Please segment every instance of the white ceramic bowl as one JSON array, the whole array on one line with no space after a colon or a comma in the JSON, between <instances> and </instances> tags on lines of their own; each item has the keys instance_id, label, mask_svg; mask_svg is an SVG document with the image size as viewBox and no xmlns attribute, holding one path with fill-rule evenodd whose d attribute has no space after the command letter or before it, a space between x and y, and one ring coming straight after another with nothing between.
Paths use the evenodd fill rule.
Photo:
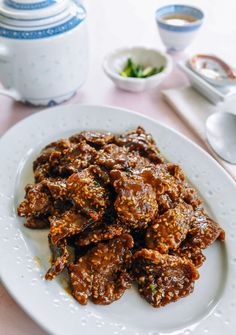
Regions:
<instances>
[{"instance_id":1,"label":"white ceramic bowl","mask_svg":"<svg viewBox=\"0 0 236 335\"><path fill-rule=\"evenodd\" d=\"M169 55L160 51L153 49L142 47L135 47L129 48L118 49L106 56L103 63L103 67L105 72L108 76L115 84L118 87L124 90L132 92L140 92L158 86L167 76L171 72L172 68L172 61ZM128 58L132 58L135 63L147 66L157 67L164 66L164 70L156 75L151 76L147 78L137 78L123 77L119 74L123 69L126 63Z\"/></svg>"},{"instance_id":2,"label":"white ceramic bowl","mask_svg":"<svg viewBox=\"0 0 236 335\"><path fill-rule=\"evenodd\" d=\"M197 32L201 26L204 18L204 13L198 8L190 6L184 5L168 5L160 8L156 10L155 16L161 39L168 50L178 51L182 51L191 44ZM176 25L170 24L162 19L167 15L177 15L179 14L187 16L191 16L195 18L195 21L190 23L186 25Z\"/></svg>"}]
</instances>

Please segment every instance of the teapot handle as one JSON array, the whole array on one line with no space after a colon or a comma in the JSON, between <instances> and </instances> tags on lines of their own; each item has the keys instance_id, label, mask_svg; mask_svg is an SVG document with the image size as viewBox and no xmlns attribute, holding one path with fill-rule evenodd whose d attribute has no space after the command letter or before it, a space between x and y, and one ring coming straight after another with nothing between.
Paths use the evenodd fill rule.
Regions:
<instances>
[{"instance_id":1,"label":"teapot handle","mask_svg":"<svg viewBox=\"0 0 236 335\"><path fill-rule=\"evenodd\" d=\"M0 45L0 67L4 67L9 61L10 59L10 54L8 48L4 45ZM13 88L6 89L4 88L2 89L0 89L0 95L4 95L9 97L12 98L17 101L21 100L20 94Z\"/></svg>"}]
</instances>

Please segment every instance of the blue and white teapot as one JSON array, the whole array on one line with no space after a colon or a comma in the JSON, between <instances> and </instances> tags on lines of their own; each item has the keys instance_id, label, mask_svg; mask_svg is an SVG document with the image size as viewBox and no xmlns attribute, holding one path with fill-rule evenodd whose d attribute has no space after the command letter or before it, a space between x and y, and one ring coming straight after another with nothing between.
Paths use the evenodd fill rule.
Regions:
<instances>
[{"instance_id":1,"label":"blue and white teapot","mask_svg":"<svg viewBox=\"0 0 236 335\"><path fill-rule=\"evenodd\" d=\"M0 0L0 79L5 89L0 90L0 94L4 94L18 100L36 105L52 105L63 102L71 97L85 81L88 65L88 52L86 22L86 13L84 8L72 0Z\"/></svg>"}]
</instances>

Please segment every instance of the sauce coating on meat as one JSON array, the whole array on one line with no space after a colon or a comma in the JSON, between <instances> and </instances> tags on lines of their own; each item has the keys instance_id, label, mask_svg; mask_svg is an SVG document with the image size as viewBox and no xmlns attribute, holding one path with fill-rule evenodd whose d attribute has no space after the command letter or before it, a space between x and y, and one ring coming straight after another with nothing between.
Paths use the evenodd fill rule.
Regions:
<instances>
[{"instance_id":1,"label":"sauce coating on meat","mask_svg":"<svg viewBox=\"0 0 236 335\"><path fill-rule=\"evenodd\" d=\"M181 198L181 195L183 191L183 186L181 182L173 177L169 172L168 169L168 165L166 164L159 164L157 165L143 168L140 174L145 181L153 186L156 192L158 198L162 195L167 195L172 203L174 204L178 203Z\"/></svg>"},{"instance_id":2,"label":"sauce coating on meat","mask_svg":"<svg viewBox=\"0 0 236 335\"><path fill-rule=\"evenodd\" d=\"M131 263L131 257L132 255L130 251L133 245L133 240L130 235L126 234L112 240L107 243L100 243L95 247L88 251L86 255L79 258L76 264L71 264L69 267L70 276L72 285L72 291L73 295L80 304L87 304L89 296L95 304L109 304L114 301L119 299L123 294L126 289L131 287L131 278L127 271Z\"/></svg>"},{"instance_id":3,"label":"sauce coating on meat","mask_svg":"<svg viewBox=\"0 0 236 335\"><path fill-rule=\"evenodd\" d=\"M24 223L25 227L32 229L40 229L49 228L50 225L47 217L42 217L44 216L38 217L37 217L34 216L26 218L26 219Z\"/></svg>"},{"instance_id":4,"label":"sauce coating on meat","mask_svg":"<svg viewBox=\"0 0 236 335\"><path fill-rule=\"evenodd\" d=\"M207 248L209 246L218 238L223 241L224 241L225 237L225 233L221 227L220 228L219 224L212 220L205 212L202 208L198 208L200 209L197 209L193 216L190 229L188 233L191 240L191 244L200 248L203 249Z\"/></svg>"},{"instance_id":5,"label":"sauce coating on meat","mask_svg":"<svg viewBox=\"0 0 236 335\"><path fill-rule=\"evenodd\" d=\"M156 199L156 194L154 190L151 185L144 182L143 178L136 175L129 176L125 173L118 170L111 171L111 176L114 181L114 187L118 195L115 201L115 208L119 219L128 227L134 229L140 229L147 226L148 223L153 220L157 212L158 206Z\"/></svg>"},{"instance_id":6,"label":"sauce coating on meat","mask_svg":"<svg viewBox=\"0 0 236 335\"><path fill-rule=\"evenodd\" d=\"M35 177L35 182L39 182L52 175L52 171L51 166L55 161L56 157L61 156L61 153L69 148L70 144L69 140L65 139L62 139L56 142L53 142L45 147L42 151L38 157L33 163L33 169Z\"/></svg>"},{"instance_id":7,"label":"sauce coating on meat","mask_svg":"<svg viewBox=\"0 0 236 335\"><path fill-rule=\"evenodd\" d=\"M192 262L186 259L183 259L177 256L163 255L157 251L145 249L136 252L134 256L134 260L132 268L134 277L137 282L140 295L146 299L153 307L160 307L186 296L192 292L194 287L194 281L198 279L199 275Z\"/></svg>"},{"instance_id":8,"label":"sauce coating on meat","mask_svg":"<svg viewBox=\"0 0 236 335\"><path fill-rule=\"evenodd\" d=\"M202 204L202 200L200 199L198 194L197 191L185 182L184 181L183 186L184 188L182 194L181 193L181 198L188 204L190 204L193 208L194 210L198 208Z\"/></svg>"},{"instance_id":9,"label":"sauce coating on meat","mask_svg":"<svg viewBox=\"0 0 236 335\"><path fill-rule=\"evenodd\" d=\"M161 253L168 253L169 249L177 249L181 242L185 239L190 227L191 219L193 215L193 211L191 206L184 203L179 203L174 209L170 209L163 214L158 217L154 225L148 227L146 235L146 243L148 248L151 249L157 250Z\"/></svg>"},{"instance_id":10,"label":"sauce coating on meat","mask_svg":"<svg viewBox=\"0 0 236 335\"><path fill-rule=\"evenodd\" d=\"M108 169L121 169L130 167L135 166L139 157L139 155L135 153L131 152L125 147L120 147L117 145L113 144L109 144L105 146L98 152L98 156L96 160L96 164L97 164L104 167Z\"/></svg>"},{"instance_id":11,"label":"sauce coating on meat","mask_svg":"<svg viewBox=\"0 0 236 335\"><path fill-rule=\"evenodd\" d=\"M50 193L52 198L56 200L65 200L67 197L67 193L68 193L66 185L66 179L58 178L54 179L46 179L42 181L42 185L44 185L48 189Z\"/></svg>"},{"instance_id":12,"label":"sauce coating on meat","mask_svg":"<svg viewBox=\"0 0 236 335\"><path fill-rule=\"evenodd\" d=\"M83 140L77 143L73 143L68 140L59 140L46 147L42 152L40 156L34 161L33 166L35 177L36 183L50 177L68 177L69 175L89 166L95 159L97 155L97 151Z\"/></svg>"},{"instance_id":13,"label":"sauce coating on meat","mask_svg":"<svg viewBox=\"0 0 236 335\"><path fill-rule=\"evenodd\" d=\"M80 133L69 138L69 139L71 143L77 143L81 141L81 140L85 140L88 144L93 145L96 147L101 147L112 142L114 139L114 135L110 133L109 132L105 133L94 131L84 131Z\"/></svg>"},{"instance_id":14,"label":"sauce coating on meat","mask_svg":"<svg viewBox=\"0 0 236 335\"><path fill-rule=\"evenodd\" d=\"M85 246L93 243L97 243L101 241L108 240L109 240L115 237L119 236L125 232L126 230L121 223L117 222L116 222L112 224L108 224L105 222L100 222L93 226L92 226L87 229L81 233L78 239L75 243L76 245L81 246Z\"/></svg>"},{"instance_id":15,"label":"sauce coating on meat","mask_svg":"<svg viewBox=\"0 0 236 335\"><path fill-rule=\"evenodd\" d=\"M83 231L85 228L91 224L91 220L85 219L87 218L77 212L73 209L74 210L69 210L64 213L60 216L54 217L56 216L50 217L49 216L50 225L50 229L51 239L53 244L57 245L60 240L70 236L76 235Z\"/></svg>"},{"instance_id":16,"label":"sauce coating on meat","mask_svg":"<svg viewBox=\"0 0 236 335\"><path fill-rule=\"evenodd\" d=\"M81 170L89 166L95 159L97 155L97 154L96 150L86 143L86 142L82 141L74 145L73 143L72 143L69 148L58 157L57 156L56 161L53 168L53 172L55 175L64 176L68 176Z\"/></svg>"},{"instance_id":17,"label":"sauce coating on meat","mask_svg":"<svg viewBox=\"0 0 236 335\"><path fill-rule=\"evenodd\" d=\"M82 171L72 175L68 178L66 184L68 191L68 198L72 200L76 206L80 208L80 210L90 217L95 221L100 220L105 212L106 207L109 205L109 198L107 190L102 186L92 173L89 168Z\"/></svg>"},{"instance_id":18,"label":"sauce coating on meat","mask_svg":"<svg viewBox=\"0 0 236 335\"><path fill-rule=\"evenodd\" d=\"M192 262L197 268L201 266L206 259L206 258L203 254L201 248L192 244L191 243L188 239L187 239L183 241L177 249L173 250L170 251L170 254L179 256L179 257L188 259L192 261Z\"/></svg>"},{"instance_id":19,"label":"sauce coating on meat","mask_svg":"<svg viewBox=\"0 0 236 335\"><path fill-rule=\"evenodd\" d=\"M31 185L27 185L26 190L25 200L23 200L20 204L18 208L18 215L22 217L28 217L46 215L51 213L52 207L52 202L50 196L46 191L44 185L43 186L41 182L37 184Z\"/></svg>"},{"instance_id":20,"label":"sauce coating on meat","mask_svg":"<svg viewBox=\"0 0 236 335\"><path fill-rule=\"evenodd\" d=\"M69 256L69 252L68 252L66 239L63 239L59 241L58 245L55 245L52 240L50 233L49 236L49 242L50 248L52 252L52 264L50 269L49 269L45 275L45 279L50 280L54 278L63 271L68 262Z\"/></svg>"},{"instance_id":21,"label":"sauce coating on meat","mask_svg":"<svg viewBox=\"0 0 236 335\"><path fill-rule=\"evenodd\" d=\"M151 135L146 133L144 129L141 127L139 127L135 130L120 136L116 138L115 142L120 146L124 146L129 148L130 151L138 151L142 155L149 158L150 160L151 161L158 164L164 162L164 159L162 158L158 149L156 146L155 142Z\"/></svg>"},{"instance_id":22,"label":"sauce coating on meat","mask_svg":"<svg viewBox=\"0 0 236 335\"><path fill-rule=\"evenodd\" d=\"M68 271L71 280L70 285L74 297L81 304L86 304L89 299L96 304L109 304L121 297L127 288L131 288L132 282L136 282L141 296L154 307L160 307L187 295L193 291L195 281L198 277L197 268L201 266L206 258L201 251L209 246L217 239L223 241L225 237L223 229L205 213L198 192L188 182L180 166L166 161L160 153L152 136L141 127L120 135L95 131L84 131L65 139L61 139L46 146L32 165L36 183L25 186L25 199L18 205L18 215L25 218L24 226L33 229L42 229L49 228L49 243L52 255L52 263L44 278L50 281L64 271Z\"/></svg>"}]
</instances>

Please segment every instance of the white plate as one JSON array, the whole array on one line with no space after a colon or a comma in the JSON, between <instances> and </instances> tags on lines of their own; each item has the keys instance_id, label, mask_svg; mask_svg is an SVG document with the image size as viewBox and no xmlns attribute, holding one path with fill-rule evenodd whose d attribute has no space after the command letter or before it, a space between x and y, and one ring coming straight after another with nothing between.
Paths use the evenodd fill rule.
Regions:
<instances>
[{"instance_id":1,"label":"white plate","mask_svg":"<svg viewBox=\"0 0 236 335\"><path fill-rule=\"evenodd\" d=\"M236 189L233 181L215 161L201 149L181 135L151 119L122 109L99 106L72 105L59 107L38 113L20 122L5 134L0 142L1 159L0 164L0 232L1 278L8 290L29 315L50 333L60 335L70 334L99 335L123 334L128 335L192 334L233 335L236 329L236 249L235 230L236 226L235 209ZM199 190L206 202L209 210L226 231L226 243L217 242L206 250L207 261L200 269L201 278L196 283L194 293L187 297L160 309L154 309L139 296L135 289L127 290L121 299L109 306L97 306L91 303L86 306L81 306L63 289L64 281L58 278L52 282L48 282L43 279L44 274L49 265L48 259L50 254L47 239L47 231L33 231L23 227L21 219L16 216L16 207L24 194L24 185L32 180L32 162L44 145L52 141L86 129L101 130L120 133L131 129L141 124L147 131L152 133L162 151L169 160L180 163L191 181Z\"/></svg>"}]
</instances>

